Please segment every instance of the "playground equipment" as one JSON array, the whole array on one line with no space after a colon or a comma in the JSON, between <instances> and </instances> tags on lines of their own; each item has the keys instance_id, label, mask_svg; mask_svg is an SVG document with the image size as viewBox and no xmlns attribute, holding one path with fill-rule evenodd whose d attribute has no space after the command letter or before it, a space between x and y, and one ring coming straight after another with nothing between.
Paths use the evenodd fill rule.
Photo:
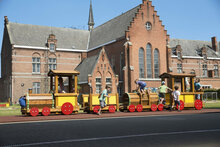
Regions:
<instances>
[{"instance_id":1,"label":"playground equipment","mask_svg":"<svg viewBox=\"0 0 220 147\"><path fill-rule=\"evenodd\" d=\"M80 73L77 71L66 71L52 70L47 74L50 78L50 93L44 94L32 94L32 91L30 90L26 97L25 101L22 106L21 110L22 114L34 116L41 114L45 116L50 115L50 113L60 114L61 113L67 115L74 113L78 113L80 109L88 113L92 112L97 113L100 107L99 97L98 99L99 94L82 94L81 98L82 102L81 109L78 100L78 96L79 94L77 90L77 77ZM173 108L173 99L171 91L165 94L166 105L160 104L158 102L159 99L158 94L155 90L153 91L147 90L146 94L130 93L125 93L122 98L122 103L119 107L119 99L118 94L109 94L110 97L105 99L106 107L103 108L102 111L108 111L112 113L119 110L124 111L134 112L135 111L140 112L146 110L156 111L157 110L161 111L167 108ZM197 94L203 95L203 91L195 91L194 84L194 79L196 75L192 74L179 74L163 73L160 77L162 80L167 82L167 86L174 90L174 86L178 85L181 93L180 98L180 109L189 108L194 108L198 110L202 109L203 105L202 101L196 98Z\"/></svg>"},{"instance_id":2,"label":"playground equipment","mask_svg":"<svg viewBox=\"0 0 220 147\"><path fill-rule=\"evenodd\" d=\"M79 75L79 71L66 71L52 70L48 72L48 76L50 77L50 93L46 94L32 94L32 93L31 89L29 92L26 96L26 105L23 107L21 109L22 114L29 114L32 116L36 116L40 113L45 116L49 115L51 113L62 113L67 115L73 113L71 112L77 113L79 110L79 106L77 100L78 95L77 86L77 75ZM66 89L60 90L58 88L65 83L58 83L63 81L60 80L58 81L59 78L66 78L67 84L68 85Z\"/></svg>"}]
</instances>

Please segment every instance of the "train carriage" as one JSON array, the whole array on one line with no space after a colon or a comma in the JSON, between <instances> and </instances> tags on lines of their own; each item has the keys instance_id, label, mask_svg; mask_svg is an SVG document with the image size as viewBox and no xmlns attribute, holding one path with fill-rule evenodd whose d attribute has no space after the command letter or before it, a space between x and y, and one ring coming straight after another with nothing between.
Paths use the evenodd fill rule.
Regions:
<instances>
[{"instance_id":1,"label":"train carriage","mask_svg":"<svg viewBox=\"0 0 220 147\"><path fill-rule=\"evenodd\" d=\"M139 113L140 112L147 109L151 109L152 111L156 111L157 107L158 99L158 97L156 93L148 93L148 91L145 95L141 95L138 93L125 93L123 96L122 100L123 106L121 108L122 111L127 110L131 112L134 112L136 109Z\"/></svg>"},{"instance_id":2,"label":"train carriage","mask_svg":"<svg viewBox=\"0 0 220 147\"><path fill-rule=\"evenodd\" d=\"M93 112L97 113L100 107L99 97L98 99L99 94L84 94L82 95L83 101L83 106L82 104L84 112ZM106 105L106 107L102 108L102 111L108 111L114 113L114 112L119 110L119 100L117 92L116 94L110 93L112 94L109 94L110 97L109 98L107 97L105 101Z\"/></svg>"},{"instance_id":3,"label":"train carriage","mask_svg":"<svg viewBox=\"0 0 220 147\"><path fill-rule=\"evenodd\" d=\"M180 109L187 108L194 108L198 110L202 109L203 108L203 104L202 100L197 100L195 96L199 94L202 98L203 92L204 91L196 91L194 85L194 80L196 76L195 74L176 74L168 73L164 73L159 77L163 80L167 79L168 87L170 87L174 92L174 86L179 86L179 91L181 92L180 99L181 106ZM173 105L173 100L171 94L172 93L167 93L165 97L166 99L166 103L169 105Z\"/></svg>"},{"instance_id":4,"label":"train carriage","mask_svg":"<svg viewBox=\"0 0 220 147\"><path fill-rule=\"evenodd\" d=\"M193 74L179 74L163 73L160 77L163 81L167 81L169 87L174 91L174 86L176 85L180 87L180 93L181 91L180 100L180 104L181 102L180 108L181 110L185 108L194 108L198 110L202 109L203 105L202 100L197 100L195 96L196 95L200 94L202 97L203 93L202 91L195 91L194 84L194 78L197 76ZM159 104L158 103L159 98L158 93L154 92L148 90L145 95L141 95L137 93L125 93L123 96L122 100L123 105L120 110L128 110L131 112L137 111L140 112L144 110L151 109L149 110L155 111L157 110L161 111L165 108L169 108L174 107L173 104L174 104L172 95L172 91L168 91L165 96L166 104L167 105Z\"/></svg>"},{"instance_id":5,"label":"train carriage","mask_svg":"<svg viewBox=\"0 0 220 147\"><path fill-rule=\"evenodd\" d=\"M77 90L77 75L79 75L79 71L68 71L50 70L48 74L50 78L50 93L46 94L32 94L32 90L31 89L27 95L26 94L26 99L25 101L26 105L21 109L22 114L29 114L32 116L37 116L39 113L46 116L50 114L51 113L62 113L67 115L73 113L77 113L79 110L79 105L77 99L79 94ZM65 83L66 82L67 82L65 88L66 89L60 90L58 89L62 86L60 85ZM60 83L59 78L61 79L65 78L65 82L64 83Z\"/></svg>"}]
</instances>

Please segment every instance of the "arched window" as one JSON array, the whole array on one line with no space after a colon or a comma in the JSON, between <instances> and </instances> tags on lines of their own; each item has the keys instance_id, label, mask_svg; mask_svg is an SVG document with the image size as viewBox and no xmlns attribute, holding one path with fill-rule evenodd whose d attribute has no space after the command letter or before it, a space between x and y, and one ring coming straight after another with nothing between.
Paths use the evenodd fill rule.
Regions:
<instances>
[{"instance_id":1,"label":"arched window","mask_svg":"<svg viewBox=\"0 0 220 147\"><path fill-rule=\"evenodd\" d=\"M110 85L108 86L112 87L112 76L110 72L108 72L106 76L106 85ZM113 92L112 91L112 88L109 89L111 89L109 93Z\"/></svg>"},{"instance_id":2,"label":"arched window","mask_svg":"<svg viewBox=\"0 0 220 147\"><path fill-rule=\"evenodd\" d=\"M139 78L144 78L144 50L145 49L141 48L139 50Z\"/></svg>"},{"instance_id":3,"label":"arched window","mask_svg":"<svg viewBox=\"0 0 220 147\"><path fill-rule=\"evenodd\" d=\"M147 78L152 78L152 60L151 47L152 49L151 44L148 43L147 46L146 54L147 60L146 58L147 62Z\"/></svg>"},{"instance_id":4,"label":"arched window","mask_svg":"<svg viewBox=\"0 0 220 147\"><path fill-rule=\"evenodd\" d=\"M159 78L159 53L158 49L155 49L154 52L154 76L155 78Z\"/></svg>"},{"instance_id":5,"label":"arched window","mask_svg":"<svg viewBox=\"0 0 220 147\"><path fill-rule=\"evenodd\" d=\"M121 81L125 78L124 77L123 69L125 65L124 57L124 54L125 53L121 52L120 57L120 79Z\"/></svg>"}]
</instances>

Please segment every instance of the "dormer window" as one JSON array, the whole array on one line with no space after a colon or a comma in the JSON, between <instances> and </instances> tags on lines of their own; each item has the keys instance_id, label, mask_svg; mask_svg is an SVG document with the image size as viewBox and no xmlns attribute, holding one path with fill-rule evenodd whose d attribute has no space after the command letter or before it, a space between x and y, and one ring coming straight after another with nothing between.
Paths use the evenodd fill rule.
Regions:
<instances>
[{"instance_id":1,"label":"dormer window","mask_svg":"<svg viewBox=\"0 0 220 147\"><path fill-rule=\"evenodd\" d=\"M202 51L199 49L198 48L197 53L200 57L202 55Z\"/></svg>"},{"instance_id":2,"label":"dormer window","mask_svg":"<svg viewBox=\"0 0 220 147\"><path fill-rule=\"evenodd\" d=\"M172 54L176 55L176 49L172 49Z\"/></svg>"},{"instance_id":3,"label":"dormer window","mask_svg":"<svg viewBox=\"0 0 220 147\"><path fill-rule=\"evenodd\" d=\"M181 59L181 52L178 52L177 55L177 57L180 61Z\"/></svg>"},{"instance_id":4,"label":"dormer window","mask_svg":"<svg viewBox=\"0 0 220 147\"><path fill-rule=\"evenodd\" d=\"M49 46L50 51L54 52L55 50L55 44L54 43L50 43Z\"/></svg>"},{"instance_id":5,"label":"dormer window","mask_svg":"<svg viewBox=\"0 0 220 147\"><path fill-rule=\"evenodd\" d=\"M182 58L182 50L181 45L177 45L175 50L177 58L179 59L177 60L181 60Z\"/></svg>"},{"instance_id":6,"label":"dormer window","mask_svg":"<svg viewBox=\"0 0 220 147\"><path fill-rule=\"evenodd\" d=\"M49 49L49 51L54 52L55 52L56 48L57 40L54 34L50 34L47 40L47 46Z\"/></svg>"},{"instance_id":7,"label":"dormer window","mask_svg":"<svg viewBox=\"0 0 220 147\"><path fill-rule=\"evenodd\" d=\"M206 60L207 60L207 54L203 54L203 59Z\"/></svg>"}]
</instances>

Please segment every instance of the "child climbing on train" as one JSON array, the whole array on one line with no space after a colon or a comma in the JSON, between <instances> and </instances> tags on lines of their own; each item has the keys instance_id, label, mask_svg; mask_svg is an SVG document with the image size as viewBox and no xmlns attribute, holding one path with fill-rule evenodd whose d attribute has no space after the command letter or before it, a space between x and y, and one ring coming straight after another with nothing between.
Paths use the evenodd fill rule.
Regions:
<instances>
[{"instance_id":1,"label":"child climbing on train","mask_svg":"<svg viewBox=\"0 0 220 147\"><path fill-rule=\"evenodd\" d=\"M162 104L163 102L164 106L166 102L165 99L165 95L167 91L167 89L171 91L173 90L171 89L165 85L165 81L163 81L162 80L161 85L158 89L159 89L159 104Z\"/></svg>"},{"instance_id":2,"label":"child climbing on train","mask_svg":"<svg viewBox=\"0 0 220 147\"><path fill-rule=\"evenodd\" d=\"M101 109L105 107L106 107L106 105L105 100L107 96L109 99L110 95L109 97L108 94L110 91L110 86L106 85L105 89L104 89L100 95L99 99L100 103L100 108L97 114L100 115L101 115Z\"/></svg>"},{"instance_id":3,"label":"child climbing on train","mask_svg":"<svg viewBox=\"0 0 220 147\"><path fill-rule=\"evenodd\" d=\"M178 111L182 111L180 109L180 102L179 98L180 96L180 92L178 91L179 87L177 86L174 87L175 91L174 90L172 94L174 98L175 106L179 105L178 106Z\"/></svg>"},{"instance_id":4,"label":"child climbing on train","mask_svg":"<svg viewBox=\"0 0 220 147\"><path fill-rule=\"evenodd\" d=\"M139 88L140 92L142 95L145 94L145 88L147 84L146 83L142 81L138 81L138 79L135 80L135 84L137 84L138 85L136 89L137 92Z\"/></svg>"}]
</instances>

